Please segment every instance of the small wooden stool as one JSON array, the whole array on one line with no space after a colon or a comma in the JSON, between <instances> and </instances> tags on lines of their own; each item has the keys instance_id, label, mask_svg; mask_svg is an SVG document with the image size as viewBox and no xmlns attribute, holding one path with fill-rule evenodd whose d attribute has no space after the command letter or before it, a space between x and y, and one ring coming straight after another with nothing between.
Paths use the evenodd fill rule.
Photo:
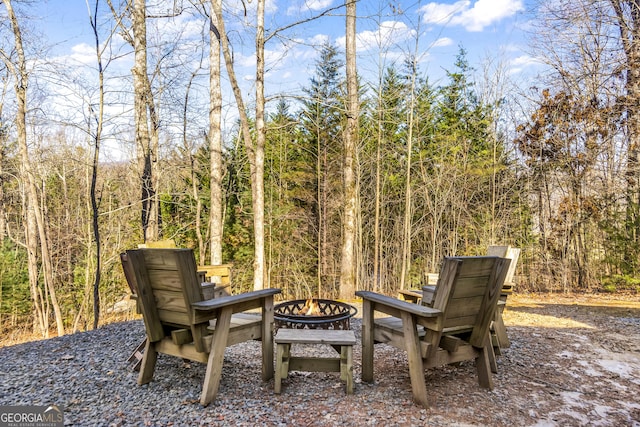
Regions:
<instances>
[{"instance_id":1,"label":"small wooden stool","mask_svg":"<svg viewBox=\"0 0 640 427\"><path fill-rule=\"evenodd\" d=\"M340 372L340 379L346 382L346 394L353 394L353 367L352 363L353 347L356 342L355 333L351 330L296 329L290 329L280 328L274 338L276 344L277 354L274 391L279 395L281 391L281 380L288 377L288 371L325 372ZM329 344L339 353L341 357L310 357L290 356L291 344Z\"/></svg>"}]
</instances>

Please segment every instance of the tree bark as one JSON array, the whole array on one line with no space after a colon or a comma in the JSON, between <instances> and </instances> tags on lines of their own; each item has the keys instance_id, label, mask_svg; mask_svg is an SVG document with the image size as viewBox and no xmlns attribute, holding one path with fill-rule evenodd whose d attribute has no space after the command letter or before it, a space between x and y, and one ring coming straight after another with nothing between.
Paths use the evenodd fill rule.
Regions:
<instances>
[{"instance_id":1,"label":"tree bark","mask_svg":"<svg viewBox=\"0 0 640 427\"><path fill-rule=\"evenodd\" d=\"M93 158L91 168L91 176L90 193L93 240L95 247L95 269L93 287L93 328L97 329L100 318L100 298L99 287L101 279L101 244L99 224L99 217L98 198L96 192L100 153L100 149L104 118L104 74L102 60L102 53L99 36L97 20L98 14L99 0L96 0L93 16L89 10L89 17L95 40L96 57L98 68L98 110L95 114L96 128L93 140L94 144L93 151ZM88 247L87 260L91 259L91 255L90 244ZM87 271L91 263L87 262Z\"/></svg>"},{"instance_id":2,"label":"tree bark","mask_svg":"<svg viewBox=\"0 0 640 427\"><path fill-rule=\"evenodd\" d=\"M265 253L264 220L265 209L264 196L264 156L266 132L264 112L265 108L264 83L264 72L265 64L264 51L265 41L264 28L265 0L257 0L256 61L256 109L255 113L256 129L255 163L254 170L255 175L252 180L253 207L254 213L254 249L255 253L254 266L254 290L258 290L264 287L266 269L265 268Z\"/></svg>"},{"instance_id":3,"label":"tree bark","mask_svg":"<svg viewBox=\"0 0 640 427\"><path fill-rule=\"evenodd\" d=\"M357 153L358 121L359 110L358 101L358 88L356 62L356 0L346 0L346 67L347 89L347 124L344 136L344 204L343 237L340 278L340 299L352 299L356 289L356 260L355 255L357 203L358 199L357 190L356 165Z\"/></svg>"},{"instance_id":4,"label":"tree bark","mask_svg":"<svg viewBox=\"0 0 640 427\"><path fill-rule=\"evenodd\" d=\"M153 179L153 157L151 137L149 129L148 111L149 101L151 97L147 71L146 18L146 10L145 0L133 0L132 17L133 42L134 54L134 65L132 70L134 90L134 106L135 136L139 171L141 175L141 221L143 240L157 240L157 222L152 219L157 215L154 205L156 194Z\"/></svg>"},{"instance_id":5,"label":"tree bark","mask_svg":"<svg viewBox=\"0 0 640 427\"><path fill-rule=\"evenodd\" d=\"M221 0L211 0L210 26L209 31L210 40L209 55L210 108L209 113L209 131L208 135L210 152L210 216L209 223L211 239L210 248L211 264L222 264L223 213L223 191L222 186L223 172L222 149L221 120L222 97L221 88L221 69L220 58L221 52L220 45L221 41L216 17L213 11L221 8Z\"/></svg>"},{"instance_id":6,"label":"tree bark","mask_svg":"<svg viewBox=\"0 0 640 427\"><path fill-rule=\"evenodd\" d=\"M227 72L236 102L240 119L241 131L250 165L250 169L254 216L254 289L258 290L264 287L265 260L264 241L264 184L263 180L264 158L264 135L258 137L255 146L252 140L249 121L241 91L235 72L231 50L226 33L221 4L216 3L214 8L217 24L217 29L221 36L222 51ZM264 0L258 0L258 31L256 37L257 52L256 77L256 125L258 134L264 133L264 117L258 118L259 109L264 108L264 94L263 90L264 76Z\"/></svg>"},{"instance_id":7,"label":"tree bark","mask_svg":"<svg viewBox=\"0 0 640 427\"><path fill-rule=\"evenodd\" d=\"M3 55L6 65L14 75L17 106L16 117L16 125L18 142L22 164L22 178L26 185L27 196L26 205L27 210L26 215L27 219L26 224L27 248L29 255L29 274L32 293L39 291L38 282L38 269L37 248L39 239L39 245L45 291L49 296L54 313L58 335L61 336L65 333L61 310L57 300L53 277L53 270L45 223L27 143L27 126L26 122L28 77L20 27L10 0L2 0L6 7L13 34L17 56L17 64L13 64L7 56ZM44 318L41 328L47 328L43 333L48 336L48 321ZM35 302L41 297L32 294Z\"/></svg>"},{"instance_id":8,"label":"tree bark","mask_svg":"<svg viewBox=\"0 0 640 427\"><path fill-rule=\"evenodd\" d=\"M627 183L626 197L627 201L627 228L628 238L632 244L628 247L632 250L625 255L627 263L630 267L632 273L636 273L640 267L640 261L637 255L637 249L640 244L640 3L636 0L610 0L617 17L617 23L621 37L621 41L626 59L626 76L625 87L626 95L623 106L626 114L626 123L628 139L627 158L627 169L626 173Z\"/></svg>"}]
</instances>

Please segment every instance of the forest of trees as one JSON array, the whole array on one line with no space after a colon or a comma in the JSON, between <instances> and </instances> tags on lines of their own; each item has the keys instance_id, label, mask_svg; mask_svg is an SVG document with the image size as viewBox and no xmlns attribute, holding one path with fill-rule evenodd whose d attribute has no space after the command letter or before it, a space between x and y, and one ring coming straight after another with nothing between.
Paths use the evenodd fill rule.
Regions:
<instances>
[{"instance_id":1,"label":"forest of trees","mask_svg":"<svg viewBox=\"0 0 640 427\"><path fill-rule=\"evenodd\" d=\"M193 248L199 263L234 263L234 293L262 287L281 287L284 298L349 298L355 289L371 289L394 296L399 288L420 286L446 255L483 255L490 244L508 244L523 249L516 276L518 290L535 292L640 291L640 7L635 0L596 0L540 1L532 11L531 50L541 64L538 76L521 87L509 79L498 58L489 58L484 66L472 66L464 46L437 85L421 68L419 44L400 61L382 64L375 79L359 76L354 36L358 2L352 0L279 28L264 28L265 0L244 3L245 12L223 8L222 0L173 1L170 9L149 0L88 0L87 26L93 30L94 61L82 72L43 60L47 47L29 19L29 2L2 0L0 47L0 331L30 329L44 336L98 327L115 304L129 296L118 254L148 240L173 239L179 246ZM328 41L319 46L314 71L299 94L265 94L265 44L274 43L290 29L327 16L339 17L346 31L346 49ZM249 96L236 75L232 43L238 38L226 28L243 24L255 45L255 83ZM205 28L196 39L164 38L159 23L188 13ZM221 117L223 103L234 103L237 113L229 124ZM116 140L122 159L104 159L104 151ZM397 21L404 14L390 2L380 2ZM127 75L116 65L124 56L130 59ZM124 41L116 50L111 43L116 36Z\"/></svg>"}]
</instances>

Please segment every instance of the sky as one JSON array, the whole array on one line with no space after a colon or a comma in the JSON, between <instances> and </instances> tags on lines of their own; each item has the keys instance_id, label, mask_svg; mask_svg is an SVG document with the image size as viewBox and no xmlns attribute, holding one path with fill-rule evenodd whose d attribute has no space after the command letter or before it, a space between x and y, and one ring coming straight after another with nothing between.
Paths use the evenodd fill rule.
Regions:
<instances>
[{"instance_id":1,"label":"sky","mask_svg":"<svg viewBox=\"0 0 640 427\"><path fill-rule=\"evenodd\" d=\"M363 72L377 69L380 63L387 65L401 62L409 53L417 53L423 71L437 79L443 75L443 69L452 69L460 45L467 50L470 64L479 64L489 56L502 58L513 75L536 63L527 53L526 31L528 18L526 0L452 0L435 2L408 0L393 1L361 0L358 4L358 20L357 24L359 65ZM336 43L339 47L344 47L344 17L341 10L336 10L330 16L295 27L284 33L286 41L275 38L266 45L268 68L274 84L310 75L318 57L318 46L325 41ZM38 28L53 47L52 51L58 56L69 56L77 58L82 54L93 55L92 36L88 23L87 0L40 0L34 14L39 19ZM317 14L324 10L341 4L344 0L267 0L266 26L268 35L274 29ZM230 38L244 47L237 63L242 74L242 66L249 64L245 79L252 79L253 41L248 37L237 37L244 29L237 25L227 24L230 28ZM190 24L195 35L202 30L199 18L185 16L172 20L176 27ZM174 1L168 0L159 1L148 0L149 4L162 3L161 9L169 12ZM243 12L239 0L225 0L224 4ZM256 1L246 0L249 18ZM386 51L381 60L380 50Z\"/></svg>"},{"instance_id":2,"label":"sky","mask_svg":"<svg viewBox=\"0 0 640 427\"><path fill-rule=\"evenodd\" d=\"M466 50L469 63L480 73L490 57L493 67L499 67L514 80L527 78L536 68L536 61L528 54L527 35L530 0L468 0L426 1L404 0L360 0L357 6L357 66L361 81L374 86L382 70L391 65L401 66L409 54L418 57L420 73L435 85L446 83L446 70L452 70L461 46ZM293 97L300 95L309 84L319 57L319 46L328 41L344 49L345 18L341 0L267 0L265 22L267 36L275 34L266 44L266 95L287 94ZM81 73L95 74L95 52L93 35L89 24L87 3L93 6L96 0L38 0L27 11L35 31L43 45L47 46L46 60L60 65L74 81L81 81ZM192 10L167 19L149 19L147 29L150 47L159 40L171 44L175 50L172 61L185 69L182 73L187 74L198 67L199 56L193 54L206 43L206 21ZM256 1L223 0L228 13L236 16L227 20L228 35L233 46L237 72L247 98L253 97L255 69L255 46L252 27ZM133 59L130 47L118 36L114 36L110 51L115 59L108 66L108 74L129 77ZM152 13L170 14L181 0L146 0ZM82 88L70 88L65 84L57 84L57 89L72 109L77 103L77 92L83 92ZM112 22L104 0L100 0L102 5L99 14L102 41L106 40L107 23ZM227 87L226 120L232 123L236 119L231 92ZM336 8L321 19L312 19L329 8ZM205 72L201 84L205 88Z\"/></svg>"}]
</instances>

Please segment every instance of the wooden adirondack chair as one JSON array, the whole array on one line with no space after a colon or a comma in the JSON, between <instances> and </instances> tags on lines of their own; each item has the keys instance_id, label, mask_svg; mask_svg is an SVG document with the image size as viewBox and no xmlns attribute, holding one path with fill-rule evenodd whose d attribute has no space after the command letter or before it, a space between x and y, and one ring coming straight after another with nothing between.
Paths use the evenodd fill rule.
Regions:
<instances>
[{"instance_id":1,"label":"wooden adirondack chair","mask_svg":"<svg viewBox=\"0 0 640 427\"><path fill-rule=\"evenodd\" d=\"M214 265L198 266L198 279L201 283L202 289L202 294L205 299L218 298L229 295L231 279L231 264ZM132 266L129 262L126 251L120 254L120 261L129 290L131 291L130 298L136 301L136 309L139 315L142 312L138 303L138 288ZM142 364L142 360L144 349L147 343L146 336L135 348L127 360L133 367L133 371L139 371ZM168 244L170 245L159 245L158 248L174 248L177 246ZM215 280L215 283L207 282L204 280ZM141 248L146 248L146 245L137 245Z\"/></svg>"},{"instance_id":2,"label":"wooden adirondack chair","mask_svg":"<svg viewBox=\"0 0 640 427\"><path fill-rule=\"evenodd\" d=\"M488 246L487 255L510 259L511 261L501 292L497 310L491 327L492 335L492 343L496 354L501 355L501 349L510 347L510 342L507 335L506 328L503 319L503 313L508 295L513 292L514 284L514 276L520 252L520 248L515 248L508 245L501 246ZM429 307L432 303L436 287L435 283L422 287L421 302ZM495 373L498 368L494 365L492 369ZM437 282L437 275L433 275L435 279Z\"/></svg>"},{"instance_id":3,"label":"wooden adirondack chair","mask_svg":"<svg viewBox=\"0 0 640 427\"><path fill-rule=\"evenodd\" d=\"M502 289L499 303L492 327L492 340L494 348L497 354L501 354L501 349L510 347L511 344L507 334L506 327L503 320L503 314L508 296L512 293L515 285L514 280L515 272L520 253L520 248L515 248L508 245L502 246L489 246L487 254L491 256L496 256L510 259L511 261Z\"/></svg>"},{"instance_id":4,"label":"wooden adirondack chair","mask_svg":"<svg viewBox=\"0 0 640 427\"><path fill-rule=\"evenodd\" d=\"M144 384L152 381L158 352L208 364L207 365L200 402L205 406L215 398L221 378L225 347L253 339L262 339L262 377L265 382L274 376L273 349L273 297L281 290L269 289L205 300L202 287L198 277L193 251L189 249L138 249L126 251L128 266L137 288L138 304L143 316L147 338L137 384ZM261 314L241 314L250 309L260 309Z\"/></svg>"},{"instance_id":5,"label":"wooden adirondack chair","mask_svg":"<svg viewBox=\"0 0 640 427\"><path fill-rule=\"evenodd\" d=\"M427 391L424 374L424 369L467 360L475 360L479 383L482 388L494 388L490 365L493 354L489 332L489 328L495 312L503 283L510 263L507 258L488 257L451 257L444 260L432 307L416 304L368 291L356 292L363 300L362 360L362 381L372 382L374 370L374 344L385 343L407 352L414 401L428 407ZM374 312L381 312L391 316L381 318L374 316Z\"/></svg>"}]
</instances>

